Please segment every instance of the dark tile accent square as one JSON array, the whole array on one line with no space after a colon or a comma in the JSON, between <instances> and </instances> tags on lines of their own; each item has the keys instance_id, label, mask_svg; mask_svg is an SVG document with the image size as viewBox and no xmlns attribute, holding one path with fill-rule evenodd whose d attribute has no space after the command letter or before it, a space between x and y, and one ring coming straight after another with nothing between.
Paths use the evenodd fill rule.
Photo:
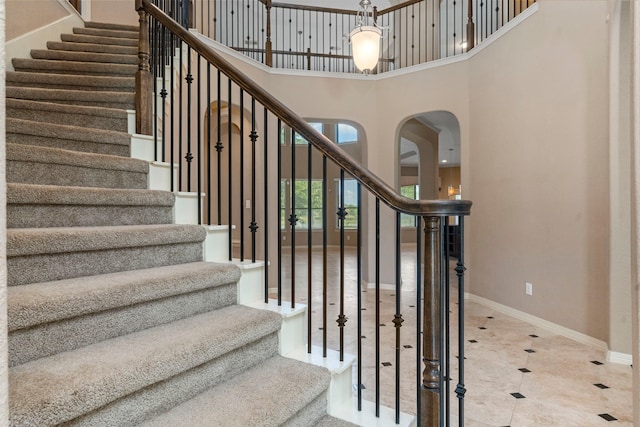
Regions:
<instances>
[{"instance_id":1,"label":"dark tile accent square","mask_svg":"<svg viewBox=\"0 0 640 427\"><path fill-rule=\"evenodd\" d=\"M529 336L533 338L538 338L539 336L535 334L530 334Z\"/></svg>"},{"instance_id":2,"label":"dark tile accent square","mask_svg":"<svg viewBox=\"0 0 640 427\"><path fill-rule=\"evenodd\" d=\"M415 305L409 305L409 308L415 308Z\"/></svg>"},{"instance_id":3,"label":"dark tile accent square","mask_svg":"<svg viewBox=\"0 0 640 427\"><path fill-rule=\"evenodd\" d=\"M603 363L599 361L595 360L590 362L593 364L596 365L600 366L598 365L603 365Z\"/></svg>"},{"instance_id":4,"label":"dark tile accent square","mask_svg":"<svg viewBox=\"0 0 640 427\"><path fill-rule=\"evenodd\" d=\"M477 343L478 341L473 339L468 341L471 343Z\"/></svg>"},{"instance_id":5,"label":"dark tile accent square","mask_svg":"<svg viewBox=\"0 0 640 427\"><path fill-rule=\"evenodd\" d=\"M382 323L380 324L378 325L383 327L384 326L386 326L386 324Z\"/></svg>"},{"instance_id":6,"label":"dark tile accent square","mask_svg":"<svg viewBox=\"0 0 640 427\"><path fill-rule=\"evenodd\" d=\"M524 373L530 373L531 371L529 369L525 368L522 368L518 369L518 370Z\"/></svg>"},{"instance_id":7,"label":"dark tile accent square","mask_svg":"<svg viewBox=\"0 0 640 427\"><path fill-rule=\"evenodd\" d=\"M484 327L480 326L482 327L477 328L481 330L485 330L488 328Z\"/></svg>"},{"instance_id":8,"label":"dark tile accent square","mask_svg":"<svg viewBox=\"0 0 640 427\"><path fill-rule=\"evenodd\" d=\"M360 389L362 390L366 389L366 386L364 384L360 384Z\"/></svg>"},{"instance_id":9,"label":"dark tile accent square","mask_svg":"<svg viewBox=\"0 0 640 427\"><path fill-rule=\"evenodd\" d=\"M487 319L494 319L494 317L492 316L487 316Z\"/></svg>"},{"instance_id":10,"label":"dark tile accent square","mask_svg":"<svg viewBox=\"0 0 640 427\"><path fill-rule=\"evenodd\" d=\"M323 327L320 327L317 329L322 330L323 330Z\"/></svg>"},{"instance_id":11,"label":"dark tile accent square","mask_svg":"<svg viewBox=\"0 0 640 427\"><path fill-rule=\"evenodd\" d=\"M365 311L368 309L365 308L361 308L361 311Z\"/></svg>"},{"instance_id":12,"label":"dark tile accent square","mask_svg":"<svg viewBox=\"0 0 640 427\"><path fill-rule=\"evenodd\" d=\"M385 366L390 366L393 365L389 362L382 362L382 365Z\"/></svg>"},{"instance_id":13,"label":"dark tile accent square","mask_svg":"<svg viewBox=\"0 0 640 427\"><path fill-rule=\"evenodd\" d=\"M601 389L608 389L609 387L601 383L598 383L593 385Z\"/></svg>"},{"instance_id":14,"label":"dark tile accent square","mask_svg":"<svg viewBox=\"0 0 640 427\"><path fill-rule=\"evenodd\" d=\"M414 348L410 345L404 345L403 347L406 349Z\"/></svg>"},{"instance_id":15,"label":"dark tile accent square","mask_svg":"<svg viewBox=\"0 0 640 427\"><path fill-rule=\"evenodd\" d=\"M602 413L604 414L598 414L599 416L607 421L615 421L618 419L607 413Z\"/></svg>"},{"instance_id":16,"label":"dark tile accent square","mask_svg":"<svg viewBox=\"0 0 640 427\"><path fill-rule=\"evenodd\" d=\"M361 337L362 339L366 339L367 337L363 335Z\"/></svg>"},{"instance_id":17,"label":"dark tile accent square","mask_svg":"<svg viewBox=\"0 0 640 427\"><path fill-rule=\"evenodd\" d=\"M395 294L389 294L389 296L395 296Z\"/></svg>"},{"instance_id":18,"label":"dark tile accent square","mask_svg":"<svg viewBox=\"0 0 640 427\"><path fill-rule=\"evenodd\" d=\"M510 393L514 398L519 399L525 398L525 396L518 392L514 393Z\"/></svg>"},{"instance_id":19,"label":"dark tile accent square","mask_svg":"<svg viewBox=\"0 0 640 427\"><path fill-rule=\"evenodd\" d=\"M535 350L531 349L526 349L523 351L530 353L535 353Z\"/></svg>"},{"instance_id":20,"label":"dark tile accent square","mask_svg":"<svg viewBox=\"0 0 640 427\"><path fill-rule=\"evenodd\" d=\"M330 306L334 306L336 304L334 303L329 303Z\"/></svg>"}]
</instances>

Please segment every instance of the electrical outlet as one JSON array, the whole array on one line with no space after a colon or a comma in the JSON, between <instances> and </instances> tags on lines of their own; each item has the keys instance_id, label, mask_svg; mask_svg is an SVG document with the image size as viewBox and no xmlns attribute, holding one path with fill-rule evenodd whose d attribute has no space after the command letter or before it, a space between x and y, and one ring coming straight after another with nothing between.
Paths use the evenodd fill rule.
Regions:
<instances>
[{"instance_id":1,"label":"electrical outlet","mask_svg":"<svg viewBox=\"0 0 640 427\"><path fill-rule=\"evenodd\" d=\"M249 199L248 198L245 202L245 207L246 209L250 209L251 207L251 200Z\"/></svg>"},{"instance_id":2,"label":"electrical outlet","mask_svg":"<svg viewBox=\"0 0 640 427\"><path fill-rule=\"evenodd\" d=\"M528 282L526 282L525 285L525 291L526 295L532 296L533 291L533 287L532 283Z\"/></svg>"}]
</instances>

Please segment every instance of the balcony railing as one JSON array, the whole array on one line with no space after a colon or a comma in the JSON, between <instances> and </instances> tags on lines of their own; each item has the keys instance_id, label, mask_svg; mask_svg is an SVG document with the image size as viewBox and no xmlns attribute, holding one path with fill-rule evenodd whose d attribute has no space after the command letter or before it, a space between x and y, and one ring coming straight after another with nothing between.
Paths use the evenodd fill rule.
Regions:
<instances>
[{"instance_id":1,"label":"balcony railing","mask_svg":"<svg viewBox=\"0 0 640 427\"><path fill-rule=\"evenodd\" d=\"M353 62L349 34L356 25L357 0L352 0L354 9L340 9L282 3L269 0L165 0L160 2L169 15L197 30L204 35L230 47L266 65L278 68L352 73L358 71ZM397 5L379 10L374 6L373 14L378 26L384 29L378 66L372 73L380 73L462 54L481 43L532 4L536 0L408 0Z\"/></svg>"}]
</instances>

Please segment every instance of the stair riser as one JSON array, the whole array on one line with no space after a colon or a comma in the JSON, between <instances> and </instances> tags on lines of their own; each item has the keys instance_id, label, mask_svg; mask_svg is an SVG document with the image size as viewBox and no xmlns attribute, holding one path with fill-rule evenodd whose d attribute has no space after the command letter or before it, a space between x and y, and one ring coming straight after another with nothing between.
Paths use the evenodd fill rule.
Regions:
<instances>
[{"instance_id":1,"label":"stair riser","mask_svg":"<svg viewBox=\"0 0 640 427\"><path fill-rule=\"evenodd\" d=\"M9 334L9 353L10 367L36 359L71 350L116 337L185 318L227 306L235 303L235 283L157 300L93 314L45 324L26 329L14 331Z\"/></svg>"},{"instance_id":2,"label":"stair riser","mask_svg":"<svg viewBox=\"0 0 640 427\"><path fill-rule=\"evenodd\" d=\"M107 130L113 130L121 132L127 132L128 128L128 121L126 117L121 118L117 118L102 116L85 115L73 114L66 114L62 112L42 110L37 110L14 108L7 107L6 116L12 118L65 125L80 126L91 128Z\"/></svg>"},{"instance_id":3,"label":"stair riser","mask_svg":"<svg viewBox=\"0 0 640 427\"><path fill-rule=\"evenodd\" d=\"M111 30L122 31L135 32L139 31L139 27L134 25L133 25L106 23L96 22L90 21L85 23L85 27L88 28L104 29Z\"/></svg>"},{"instance_id":4,"label":"stair riser","mask_svg":"<svg viewBox=\"0 0 640 427\"><path fill-rule=\"evenodd\" d=\"M109 68L106 72L104 65L98 63L80 62L56 61L49 60L17 59L12 60L15 71L62 74L104 76L127 77L134 76L137 70L137 65L121 64L112 64Z\"/></svg>"},{"instance_id":5,"label":"stair riser","mask_svg":"<svg viewBox=\"0 0 640 427\"><path fill-rule=\"evenodd\" d=\"M97 84L94 86L89 85L85 86L69 84L63 84L40 82L25 82L9 81L7 78L7 87L36 88L44 89L63 90L90 91L113 92L130 92L135 89L132 87L123 87L101 86Z\"/></svg>"},{"instance_id":6,"label":"stair riser","mask_svg":"<svg viewBox=\"0 0 640 427\"><path fill-rule=\"evenodd\" d=\"M16 161L7 160L7 182L48 185L96 187L100 188L147 189L147 174L127 171L117 171L69 165Z\"/></svg>"},{"instance_id":7,"label":"stair riser","mask_svg":"<svg viewBox=\"0 0 640 427\"><path fill-rule=\"evenodd\" d=\"M132 39L137 41L138 37L138 33L131 31L124 31L103 29L89 28L82 28L78 27L73 29L73 33L76 34L90 35L102 37L106 37L126 39Z\"/></svg>"},{"instance_id":8,"label":"stair riser","mask_svg":"<svg viewBox=\"0 0 640 427\"><path fill-rule=\"evenodd\" d=\"M87 252L58 253L26 256L7 257L7 275L8 285L12 286L94 275L194 262L202 260L202 242L127 248L120 248Z\"/></svg>"},{"instance_id":9,"label":"stair riser","mask_svg":"<svg viewBox=\"0 0 640 427\"><path fill-rule=\"evenodd\" d=\"M47 48L53 50L85 52L126 55L134 55L137 59L138 49L135 47L107 45L84 43L55 42L51 41L47 43Z\"/></svg>"},{"instance_id":10,"label":"stair riser","mask_svg":"<svg viewBox=\"0 0 640 427\"><path fill-rule=\"evenodd\" d=\"M326 415L327 411L327 392L323 393L312 402L306 406L293 417L283 424L282 427L306 427L315 425L320 419Z\"/></svg>"},{"instance_id":11,"label":"stair riser","mask_svg":"<svg viewBox=\"0 0 640 427\"><path fill-rule=\"evenodd\" d=\"M7 228L14 228L74 227L79 226L145 225L156 224L171 224L173 220L173 207L143 206L97 206L75 205L57 205L7 204Z\"/></svg>"},{"instance_id":12,"label":"stair riser","mask_svg":"<svg viewBox=\"0 0 640 427\"><path fill-rule=\"evenodd\" d=\"M137 56L84 52L69 51L49 50L31 50L31 57L34 59L38 59L62 61L88 62L101 64L103 67L107 68L112 64L129 64L136 65L140 62Z\"/></svg>"},{"instance_id":13,"label":"stair riser","mask_svg":"<svg viewBox=\"0 0 640 427\"><path fill-rule=\"evenodd\" d=\"M46 147L59 148L74 151L91 153L106 154L129 157L130 153L130 146L122 145L90 142L75 140L60 139L53 137L49 137L30 135L11 133L6 133L6 142L11 143L27 145L32 145Z\"/></svg>"},{"instance_id":14,"label":"stair riser","mask_svg":"<svg viewBox=\"0 0 640 427\"><path fill-rule=\"evenodd\" d=\"M208 389L222 383L228 379L273 356L277 353L277 334L271 334L264 337L197 367L122 398L93 412L65 423L65 427L108 427L116 425L135 425L142 422L183 402L194 397ZM265 384L257 384L258 388Z\"/></svg>"},{"instance_id":15,"label":"stair riser","mask_svg":"<svg viewBox=\"0 0 640 427\"><path fill-rule=\"evenodd\" d=\"M21 97L18 99L25 99L37 101L54 102L60 104L72 105L87 106L95 107L110 108L124 110L130 110L135 109L135 104L133 101L129 102L111 102L100 99L91 100L67 99L43 99L36 96L31 97Z\"/></svg>"},{"instance_id":16,"label":"stair riser","mask_svg":"<svg viewBox=\"0 0 640 427\"><path fill-rule=\"evenodd\" d=\"M138 44L138 40L130 39L125 39L109 37L102 37L90 35L82 34L62 34L60 38L64 42L82 43L93 44L98 44L114 46L120 46L133 47L137 48Z\"/></svg>"}]
</instances>

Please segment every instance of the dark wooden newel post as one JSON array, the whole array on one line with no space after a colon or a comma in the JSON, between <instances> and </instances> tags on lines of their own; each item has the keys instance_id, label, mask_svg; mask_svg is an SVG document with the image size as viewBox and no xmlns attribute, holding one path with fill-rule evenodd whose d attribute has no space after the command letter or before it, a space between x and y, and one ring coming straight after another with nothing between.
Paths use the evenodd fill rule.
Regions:
<instances>
[{"instance_id":1,"label":"dark wooden newel post","mask_svg":"<svg viewBox=\"0 0 640 427\"><path fill-rule=\"evenodd\" d=\"M436 427L440 425L440 400L441 396L440 377L441 363L440 359L441 349L441 321L440 312L442 308L440 304L441 254L440 217L424 217L425 225L424 270L424 294L423 337L423 361L424 365L421 402L421 427Z\"/></svg>"},{"instance_id":2,"label":"dark wooden newel post","mask_svg":"<svg viewBox=\"0 0 640 427\"><path fill-rule=\"evenodd\" d=\"M273 63L272 56L272 52L271 29L271 16L272 0L266 0L266 32L265 53L266 57L265 58L265 65L271 67Z\"/></svg>"},{"instance_id":3,"label":"dark wooden newel post","mask_svg":"<svg viewBox=\"0 0 640 427\"><path fill-rule=\"evenodd\" d=\"M152 118L153 110L152 106L153 96L153 83L149 60L150 56L149 29L149 22L148 13L143 9L142 0L136 0L136 9L139 15L139 35L138 56L139 60L138 69L135 79L136 89L135 99L136 117L136 134L152 135Z\"/></svg>"},{"instance_id":4,"label":"dark wooden newel post","mask_svg":"<svg viewBox=\"0 0 640 427\"><path fill-rule=\"evenodd\" d=\"M473 48L475 44L475 25L473 19L473 0L468 0L468 21L466 27L466 34L467 32L466 40L467 44L466 49L467 52Z\"/></svg>"}]
</instances>

